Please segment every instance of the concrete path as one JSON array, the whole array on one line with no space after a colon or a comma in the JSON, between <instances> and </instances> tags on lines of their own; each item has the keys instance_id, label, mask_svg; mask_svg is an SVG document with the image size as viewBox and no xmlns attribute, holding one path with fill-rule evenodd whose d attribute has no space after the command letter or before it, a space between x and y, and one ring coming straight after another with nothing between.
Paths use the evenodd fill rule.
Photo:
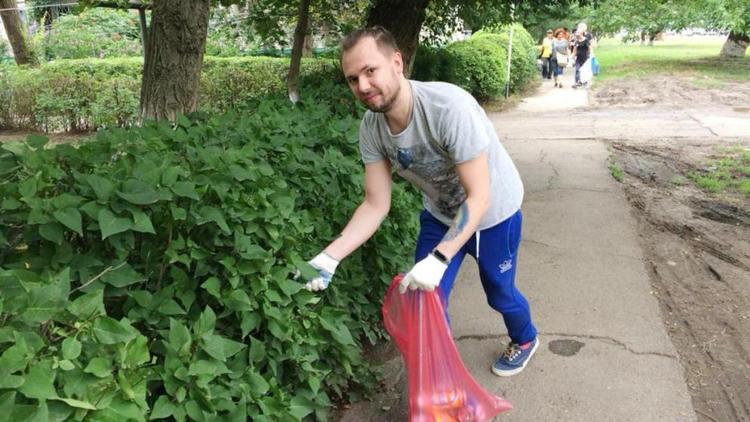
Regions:
<instances>
[{"instance_id":1,"label":"concrete path","mask_svg":"<svg viewBox=\"0 0 750 422\"><path fill-rule=\"evenodd\" d=\"M517 283L530 302L542 344L524 373L508 378L495 377L488 369L507 340L501 318L486 305L475 264L467 257L452 296L450 309L455 339L467 367L482 385L512 402L515 408L497 419L503 421L687 421L696 420L677 353L660 318L657 300L653 296L637 239L636 224L620 185L613 179L608 170L608 149L599 138L633 133L624 123L618 131L610 118L580 107L587 105L587 91L572 89L569 74L562 90L545 81L535 97L525 99L514 111L490 115L501 139L518 167L525 185L523 240L519 257ZM690 119L694 126L681 129L711 134L700 122ZM646 120L643 133L652 135L666 126L651 127Z\"/></svg>"}]
</instances>

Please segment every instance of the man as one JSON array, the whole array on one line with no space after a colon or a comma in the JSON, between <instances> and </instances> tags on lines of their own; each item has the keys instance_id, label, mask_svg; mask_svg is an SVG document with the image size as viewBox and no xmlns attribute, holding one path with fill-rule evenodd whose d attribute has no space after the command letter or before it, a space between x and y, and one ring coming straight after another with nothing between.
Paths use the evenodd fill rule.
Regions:
<instances>
[{"instance_id":1,"label":"man","mask_svg":"<svg viewBox=\"0 0 750 422\"><path fill-rule=\"evenodd\" d=\"M319 291L327 287L339 263L372 236L388 213L391 199L391 169L423 190L425 210L420 215L421 226L416 249L414 266L403 279L400 290L441 288L446 304L463 258L468 253L479 262L481 279L489 304L502 314L512 341L491 368L499 376L513 375L523 370L539 344L527 301L516 288L514 281L522 218L520 210L523 194L523 186L516 168L497 138L493 127L483 110L470 94L456 86L446 83L409 81L404 76L404 63L392 35L381 26L354 31L342 43L341 65L351 91L368 109L362 120L359 137L360 148L365 167L365 197L340 235L309 263L320 274L306 283L308 290Z\"/></svg>"},{"instance_id":2,"label":"man","mask_svg":"<svg viewBox=\"0 0 750 422\"><path fill-rule=\"evenodd\" d=\"M553 70L551 61L553 52L552 46L553 42L553 32L550 28L546 33L546 37L543 39L542 46L542 50L540 56L542 60L542 79L552 79L552 74Z\"/></svg>"}]
</instances>

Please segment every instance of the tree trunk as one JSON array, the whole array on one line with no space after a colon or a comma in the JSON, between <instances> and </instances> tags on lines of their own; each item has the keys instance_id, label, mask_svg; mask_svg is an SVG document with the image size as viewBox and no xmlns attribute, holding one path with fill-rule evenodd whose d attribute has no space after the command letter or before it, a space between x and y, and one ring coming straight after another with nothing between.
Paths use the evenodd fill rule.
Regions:
<instances>
[{"instance_id":1,"label":"tree trunk","mask_svg":"<svg viewBox=\"0 0 750 422\"><path fill-rule=\"evenodd\" d=\"M18 10L5 10L0 13L1 18L14 55L15 60L18 65L30 65L34 66L38 65L38 61L29 48L26 37L26 27L21 19L20 14ZM0 0L0 9L17 9L16 0Z\"/></svg>"},{"instance_id":2,"label":"tree trunk","mask_svg":"<svg viewBox=\"0 0 750 422\"><path fill-rule=\"evenodd\" d=\"M314 40L313 35L308 33L305 37L304 40L303 44L302 57L313 57L314 53Z\"/></svg>"},{"instance_id":3,"label":"tree trunk","mask_svg":"<svg viewBox=\"0 0 750 422\"><path fill-rule=\"evenodd\" d=\"M721 58L744 58L749 44L750 44L750 36L746 33L731 31L721 50L720 55Z\"/></svg>"},{"instance_id":4,"label":"tree trunk","mask_svg":"<svg viewBox=\"0 0 750 422\"><path fill-rule=\"evenodd\" d=\"M300 68L303 46L308 27L308 23L310 0L300 0L298 12L298 19L294 34L293 46L289 71L287 77L288 93L290 100L294 103L298 102L300 98L298 90L298 79Z\"/></svg>"},{"instance_id":5,"label":"tree trunk","mask_svg":"<svg viewBox=\"0 0 750 422\"><path fill-rule=\"evenodd\" d=\"M394 36L403 56L406 76L408 77L411 73L414 58L419 42L419 35L426 16L426 9L431 0L376 0L369 12L367 26L380 25L389 30Z\"/></svg>"},{"instance_id":6,"label":"tree trunk","mask_svg":"<svg viewBox=\"0 0 750 422\"><path fill-rule=\"evenodd\" d=\"M178 115L189 113L196 110L198 102L198 92L208 25L210 0L160 0L154 2L148 32L144 64L140 106L142 119L168 119L174 122Z\"/></svg>"}]
</instances>

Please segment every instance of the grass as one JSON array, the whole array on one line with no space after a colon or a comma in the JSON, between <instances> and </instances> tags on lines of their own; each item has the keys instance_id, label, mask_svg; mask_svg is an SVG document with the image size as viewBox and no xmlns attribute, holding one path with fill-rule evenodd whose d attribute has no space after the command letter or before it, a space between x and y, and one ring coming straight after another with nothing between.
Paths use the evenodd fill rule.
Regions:
<instances>
[{"instance_id":1,"label":"grass","mask_svg":"<svg viewBox=\"0 0 750 422\"><path fill-rule=\"evenodd\" d=\"M744 59L732 60L721 60L718 55L725 39L721 37L707 37L665 36L665 41L656 41L653 46L642 46L638 43L622 44L619 40L611 38L601 40L595 52L597 58L603 71L596 77L600 81L628 78L645 78L652 75L673 75L689 78L698 87L714 87L721 86L729 82L741 82L750 80L750 50L749 48Z\"/></svg>"},{"instance_id":2,"label":"grass","mask_svg":"<svg viewBox=\"0 0 750 422\"><path fill-rule=\"evenodd\" d=\"M704 171L692 174L688 177L700 188L714 193L737 192L741 194L750 196L750 149L742 146L737 146L733 147L728 147L718 148L716 153L711 160L706 163Z\"/></svg>"}]
</instances>

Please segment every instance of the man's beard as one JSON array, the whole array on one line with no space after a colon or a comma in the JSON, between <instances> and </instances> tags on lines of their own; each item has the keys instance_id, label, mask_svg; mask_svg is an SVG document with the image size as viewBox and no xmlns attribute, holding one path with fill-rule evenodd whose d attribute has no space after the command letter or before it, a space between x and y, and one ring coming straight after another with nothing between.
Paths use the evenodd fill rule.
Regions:
<instances>
[{"instance_id":1,"label":"man's beard","mask_svg":"<svg viewBox=\"0 0 750 422\"><path fill-rule=\"evenodd\" d=\"M400 92L400 85L398 85L390 98L384 98L383 104L376 106L363 101L364 106L373 112L380 113L385 113L389 111L393 106L397 97Z\"/></svg>"}]
</instances>

